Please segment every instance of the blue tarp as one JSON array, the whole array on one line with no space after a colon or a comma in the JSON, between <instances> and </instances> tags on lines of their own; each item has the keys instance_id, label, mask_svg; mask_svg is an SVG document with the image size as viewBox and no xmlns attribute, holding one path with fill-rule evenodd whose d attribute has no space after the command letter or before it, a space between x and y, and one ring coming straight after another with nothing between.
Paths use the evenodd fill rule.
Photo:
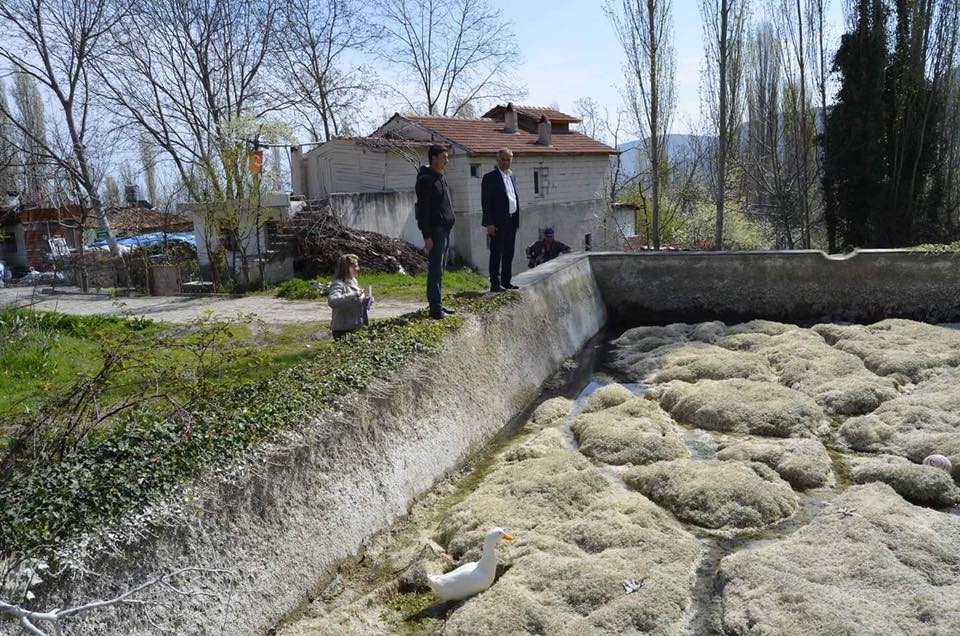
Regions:
<instances>
[{"instance_id":1,"label":"blue tarp","mask_svg":"<svg viewBox=\"0 0 960 636\"><path fill-rule=\"evenodd\" d=\"M172 233L154 232L131 237L121 238L117 239L118 245L125 246L131 248L161 244L165 241L181 242L186 243L196 248L196 241L193 233ZM101 240L92 244L92 247L102 248L107 246L107 240Z\"/></svg>"}]
</instances>

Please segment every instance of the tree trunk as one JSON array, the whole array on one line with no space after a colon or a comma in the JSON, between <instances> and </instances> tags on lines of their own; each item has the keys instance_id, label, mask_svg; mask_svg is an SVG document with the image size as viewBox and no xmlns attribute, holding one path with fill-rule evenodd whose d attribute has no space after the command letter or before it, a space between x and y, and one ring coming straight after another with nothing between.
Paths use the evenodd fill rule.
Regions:
<instances>
[{"instance_id":1,"label":"tree trunk","mask_svg":"<svg viewBox=\"0 0 960 636\"><path fill-rule=\"evenodd\" d=\"M728 0L722 0L718 67L719 73L719 136L717 154L717 165L715 201L716 207L716 226L715 247L718 251L723 249L724 202L725 198L727 146L730 124L728 120L728 89L727 85L728 39L728 15L729 11Z\"/></svg>"}]
</instances>

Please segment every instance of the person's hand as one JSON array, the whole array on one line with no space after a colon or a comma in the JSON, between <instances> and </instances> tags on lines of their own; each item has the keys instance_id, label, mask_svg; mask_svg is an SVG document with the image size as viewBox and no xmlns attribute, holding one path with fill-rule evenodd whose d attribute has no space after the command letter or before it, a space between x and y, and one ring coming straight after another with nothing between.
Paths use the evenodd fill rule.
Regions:
<instances>
[{"instance_id":1,"label":"person's hand","mask_svg":"<svg viewBox=\"0 0 960 636\"><path fill-rule=\"evenodd\" d=\"M496 226L494 225L490 225L486 227L488 235L491 236L495 236L496 232Z\"/></svg>"},{"instance_id":2,"label":"person's hand","mask_svg":"<svg viewBox=\"0 0 960 636\"><path fill-rule=\"evenodd\" d=\"M425 249L428 253L432 251L433 245L433 241L431 238L427 238L425 239L424 240L424 245Z\"/></svg>"}]
</instances>

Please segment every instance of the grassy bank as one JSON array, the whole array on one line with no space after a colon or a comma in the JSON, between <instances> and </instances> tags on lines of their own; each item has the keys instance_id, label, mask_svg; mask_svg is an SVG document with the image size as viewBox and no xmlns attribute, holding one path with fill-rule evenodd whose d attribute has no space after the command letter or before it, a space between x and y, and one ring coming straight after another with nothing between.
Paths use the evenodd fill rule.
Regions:
<instances>
[{"instance_id":1,"label":"grassy bank","mask_svg":"<svg viewBox=\"0 0 960 636\"><path fill-rule=\"evenodd\" d=\"M109 425L63 449L45 442L31 449L30 456L4 462L0 494L0 554L18 553L57 544L70 537L117 519L125 512L139 508L202 473L205 469L240 456L335 405L343 396L363 389L375 378L386 378L416 357L437 351L446 335L463 325L462 317L433 322L420 315L381 321L335 342L327 342L308 359L279 370L271 370L269 376L221 388L187 409L162 409L154 402L143 402L111 419ZM517 295L503 294L495 296L466 295L449 303L467 312L485 314L515 300ZM46 422L35 438L47 440L70 433L69 429Z\"/></svg>"},{"instance_id":2,"label":"grassy bank","mask_svg":"<svg viewBox=\"0 0 960 636\"><path fill-rule=\"evenodd\" d=\"M96 376L109 358L121 355L120 365L99 397L100 407L107 408L125 398L151 392L156 395L170 394L182 401L197 382L205 384L204 390L228 388L249 381L265 378L277 371L308 359L325 345L316 338L326 338L326 323L303 324L269 328L243 316L224 321L203 318L178 326L148 321L99 316L71 316L58 313L0 310L0 420L34 413L53 396L68 391L78 383Z\"/></svg>"},{"instance_id":3,"label":"grassy bank","mask_svg":"<svg viewBox=\"0 0 960 636\"><path fill-rule=\"evenodd\" d=\"M408 300L413 301L425 300L426 272L413 276L405 274L361 273L357 282L365 288L372 285L374 297L378 299ZM285 282L270 292L280 298L295 299L321 299L320 285L328 285L331 281L333 276L322 276L312 280L294 279ZM483 291L489 288L489 279L470 270L446 271L443 278L443 286L445 294L454 294Z\"/></svg>"}]
</instances>

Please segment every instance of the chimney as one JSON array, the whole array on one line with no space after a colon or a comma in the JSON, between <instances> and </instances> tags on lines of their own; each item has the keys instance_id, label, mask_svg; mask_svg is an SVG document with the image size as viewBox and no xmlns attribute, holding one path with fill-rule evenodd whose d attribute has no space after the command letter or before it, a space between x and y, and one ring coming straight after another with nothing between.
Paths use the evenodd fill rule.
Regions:
<instances>
[{"instance_id":1,"label":"chimney","mask_svg":"<svg viewBox=\"0 0 960 636\"><path fill-rule=\"evenodd\" d=\"M504 115L505 115L504 124L504 132L510 134L516 133L518 130L518 115L512 103L508 103Z\"/></svg>"},{"instance_id":2,"label":"chimney","mask_svg":"<svg viewBox=\"0 0 960 636\"><path fill-rule=\"evenodd\" d=\"M544 115L542 115L539 121L538 128L538 133L537 144L550 147L552 144L552 125L549 119Z\"/></svg>"}]
</instances>

